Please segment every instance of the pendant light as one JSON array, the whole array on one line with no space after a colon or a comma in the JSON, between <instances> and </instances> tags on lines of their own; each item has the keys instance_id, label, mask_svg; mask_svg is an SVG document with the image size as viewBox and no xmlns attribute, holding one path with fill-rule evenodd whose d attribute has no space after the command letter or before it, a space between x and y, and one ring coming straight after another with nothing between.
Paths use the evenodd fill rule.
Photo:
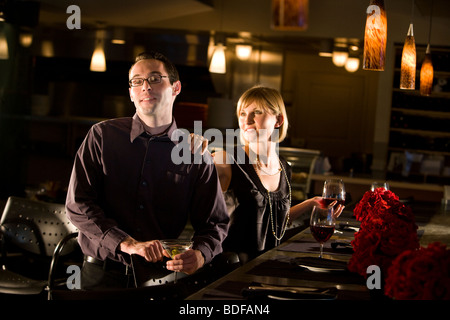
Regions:
<instances>
[{"instance_id":1,"label":"pendant light","mask_svg":"<svg viewBox=\"0 0 450 320\"><path fill-rule=\"evenodd\" d=\"M96 72L105 72L106 70L106 61L104 49L104 30L96 30L95 48L91 59L90 70Z\"/></svg>"},{"instance_id":2,"label":"pendant light","mask_svg":"<svg viewBox=\"0 0 450 320\"><path fill-rule=\"evenodd\" d=\"M433 67L430 47L431 29L432 19L432 15L433 1L431 2L430 23L429 30L428 43L425 55L424 61L423 61L420 73L420 94L424 96L428 96L431 94L433 82L434 75L434 71Z\"/></svg>"},{"instance_id":3,"label":"pendant light","mask_svg":"<svg viewBox=\"0 0 450 320\"><path fill-rule=\"evenodd\" d=\"M210 64L209 71L212 73L226 74L226 63L225 48L224 44L226 39L223 34L215 35L213 43L218 43L215 45ZM222 30L223 22L224 3L223 0L221 2L220 30Z\"/></svg>"},{"instance_id":4,"label":"pendant light","mask_svg":"<svg viewBox=\"0 0 450 320\"><path fill-rule=\"evenodd\" d=\"M236 48L236 56L241 60L248 60L250 57L252 53L252 46L248 44L237 44L235 50Z\"/></svg>"},{"instance_id":5,"label":"pendant light","mask_svg":"<svg viewBox=\"0 0 450 320\"><path fill-rule=\"evenodd\" d=\"M428 43L427 47L425 57L423 62L422 65L420 73L420 94L425 96L429 96L431 94L434 74L434 70L433 68L431 56L430 46Z\"/></svg>"},{"instance_id":6,"label":"pendant light","mask_svg":"<svg viewBox=\"0 0 450 320\"><path fill-rule=\"evenodd\" d=\"M212 57L209 69L210 72L214 73L225 74L226 72L226 65L225 48L224 46L220 41L215 48L215 50Z\"/></svg>"},{"instance_id":7,"label":"pendant light","mask_svg":"<svg viewBox=\"0 0 450 320\"><path fill-rule=\"evenodd\" d=\"M349 56L348 51L347 39L343 38L336 38L335 41L333 50L332 55L332 61L334 65L338 67L344 67Z\"/></svg>"},{"instance_id":8,"label":"pendant light","mask_svg":"<svg viewBox=\"0 0 450 320\"><path fill-rule=\"evenodd\" d=\"M358 57L349 57L346 62L345 65L345 69L349 72L355 72L359 69L360 61Z\"/></svg>"},{"instance_id":9,"label":"pendant light","mask_svg":"<svg viewBox=\"0 0 450 320\"><path fill-rule=\"evenodd\" d=\"M345 64L345 68L347 71L352 73L357 71L359 68L360 64L359 51L359 47L360 45L358 40L354 39L350 41L349 46L349 55L347 60Z\"/></svg>"},{"instance_id":10,"label":"pendant light","mask_svg":"<svg viewBox=\"0 0 450 320\"><path fill-rule=\"evenodd\" d=\"M401 65L400 84L400 89L411 90L415 89L416 63L416 52L415 41L413 31L413 24L412 22L413 18L414 4L414 0L412 0L412 8L411 21L405 41L402 53Z\"/></svg>"},{"instance_id":11,"label":"pendant light","mask_svg":"<svg viewBox=\"0 0 450 320\"><path fill-rule=\"evenodd\" d=\"M366 10L367 16L366 21L364 41L363 69L368 70L372 70L383 71L385 64L387 33L387 17L383 0L371 0Z\"/></svg>"},{"instance_id":12,"label":"pendant light","mask_svg":"<svg viewBox=\"0 0 450 320\"><path fill-rule=\"evenodd\" d=\"M9 55L8 42L7 40L5 26L6 26L3 22L2 24L4 25L1 31L0 32L0 60L7 60L9 59Z\"/></svg>"},{"instance_id":13,"label":"pendant light","mask_svg":"<svg viewBox=\"0 0 450 320\"><path fill-rule=\"evenodd\" d=\"M55 56L54 50L54 46L52 41L50 40L43 40L41 43L41 55L45 57L49 57L50 58Z\"/></svg>"}]
</instances>

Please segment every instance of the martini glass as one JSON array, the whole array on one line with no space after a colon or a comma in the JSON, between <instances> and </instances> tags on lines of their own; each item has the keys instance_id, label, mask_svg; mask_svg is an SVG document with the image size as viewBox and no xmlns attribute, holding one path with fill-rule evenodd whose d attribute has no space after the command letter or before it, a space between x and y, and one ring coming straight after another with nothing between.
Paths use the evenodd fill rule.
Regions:
<instances>
[{"instance_id":1,"label":"martini glass","mask_svg":"<svg viewBox=\"0 0 450 320\"><path fill-rule=\"evenodd\" d=\"M191 240L183 239L168 239L164 240L160 240L161 245L162 243L163 248L169 255L172 259L173 259L175 255L183 253L190 249L193 243ZM176 283L177 279L177 272L179 271L174 271L174 283Z\"/></svg>"}]
</instances>

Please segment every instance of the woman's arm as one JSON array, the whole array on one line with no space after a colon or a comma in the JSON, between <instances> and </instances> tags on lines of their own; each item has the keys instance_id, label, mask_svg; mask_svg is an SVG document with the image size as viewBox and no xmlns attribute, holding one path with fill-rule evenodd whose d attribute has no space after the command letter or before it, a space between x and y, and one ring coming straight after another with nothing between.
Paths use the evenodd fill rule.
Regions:
<instances>
[{"instance_id":1,"label":"woman's arm","mask_svg":"<svg viewBox=\"0 0 450 320\"><path fill-rule=\"evenodd\" d=\"M227 191L231 181L232 173L231 164L228 163L227 159L227 155L225 151L219 151L212 154L213 160L218 173L219 181L220 179L221 188L223 192Z\"/></svg>"}]
</instances>

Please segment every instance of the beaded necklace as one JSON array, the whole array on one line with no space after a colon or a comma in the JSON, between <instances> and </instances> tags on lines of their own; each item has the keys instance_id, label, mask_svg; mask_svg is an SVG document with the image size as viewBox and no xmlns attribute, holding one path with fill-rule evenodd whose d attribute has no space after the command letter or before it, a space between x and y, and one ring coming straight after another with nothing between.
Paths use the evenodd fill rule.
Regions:
<instances>
[{"instance_id":1,"label":"beaded necklace","mask_svg":"<svg viewBox=\"0 0 450 320\"><path fill-rule=\"evenodd\" d=\"M274 227L272 207L271 199L269 190L265 188L263 184L265 190L266 190L268 197L270 212L270 216L271 222L272 232L274 236L277 241L281 241L286 231L288 223L290 218L291 197L291 186L288 180L287 174L285 169L280 159L279 158L280 167L279 171L283 171L288 186L289 192L289 205L287 214L284 222L284 226L279 237L277 235ZM259 176L258 170L255 170L262 184L262 180L260 174ZM256 169L260 169L258 165Z\"/></svg>"}]
</instances>

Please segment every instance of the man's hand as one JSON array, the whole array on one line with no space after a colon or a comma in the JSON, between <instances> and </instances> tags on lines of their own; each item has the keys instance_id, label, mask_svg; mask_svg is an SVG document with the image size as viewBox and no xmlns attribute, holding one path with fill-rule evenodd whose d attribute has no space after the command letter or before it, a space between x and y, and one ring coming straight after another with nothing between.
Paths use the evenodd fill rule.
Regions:
<instances>
[{"instance_id":1,"label":"man's hand","mask_svg":"<svg viewBox=\"0 0 450 320\"><path fill-rule=\"evenodd\" d=\"M142 242L136 240L131 237L126 237L120 244L120 250L131 255L134 254L140 255L150 262L155 262L163 260L163 255L165 251L162 246L160 242L157 240Z\"/></svg>"},{"instance_id":2,"label":"man's hand","mask_svg":"<svg viewBox=\"0 0 450 320\"><path fill-rule=\"evenodd\" d=\"M191 249L185 252L174 256L172 260L167 261L166 266L168 270L175 271L179 271L183 272L187 274L191 274L193 273L203 266L205 261L201 251Z\"/></svg>"}]
</instances>

